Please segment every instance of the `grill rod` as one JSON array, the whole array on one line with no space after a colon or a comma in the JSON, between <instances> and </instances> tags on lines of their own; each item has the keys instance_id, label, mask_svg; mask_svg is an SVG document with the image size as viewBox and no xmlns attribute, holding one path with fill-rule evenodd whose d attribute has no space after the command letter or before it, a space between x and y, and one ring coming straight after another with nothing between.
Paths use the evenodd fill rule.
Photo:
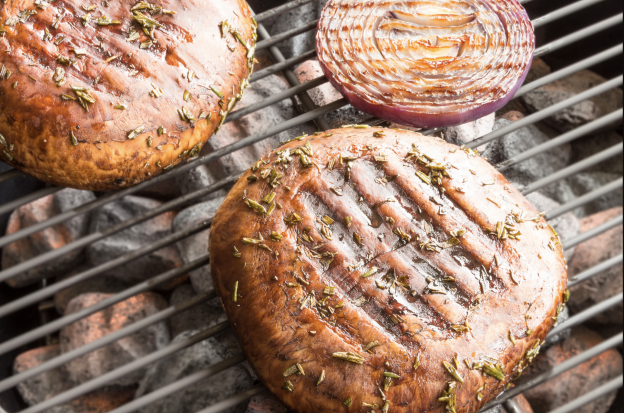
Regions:
<instances>
[{"instance_id":1,"label":"grill rod","mask_svg":"<svg viewBox=\"0 0 624 413\"><path fill-rule=\"evenodd\" d=\"M551 77L554 75L560 74L563 76L564 72L570 71L570 68L573 67L580 70L581 66L579 65L582 63L589 64L591 60L595 59L599 56L603 57L607 57L611 55L614 51L621 50L621 45L614 47L582 61L567 68L565 68L546 77ZM522 87L526 90L532 85L536 83L543 83L543 78ZM0 314L2 314L2 308L0 308ZM35 229L30 227L25 230L31 229ZM12 235L18 235L17 234L10 234Z\"/></svg>"},{"instance_id":2,"label":"grill rod","mask_svg":"<svg viewBox=\"0 0 624 413\"><path fill-rule=\"evenodd\" d=\"M205 294L201 294L188 301L181 306L170 307L88 344L45 362L38 366L6 379L0 382L0 392L14 386L23 381L64 364L74 359L136 332L150 325L164 320L180 312L216 297L216 293L213 290ZM554 329L549 335L556 334L562 330L572 327L588 319L622 301L622 294L585 310ZM77 321L72 314L55 321L59 322L64 321L60 327L56 325L56 329ZM81 313L86 313L80 319L93 313L92 307L101 307L97 304L81 310ZM126 297L135 295L131 293L139 286L135 286L118 294ZM105 301L118 302L115 296ZM50 331L42 331L41 336L48 335ZM149 280L145 282L151 284L155 281ZM230 324L227 321L221 324ZM39 327L39 330L47 326ZM590 278L585 276L584 280ZM107 308L110 304L102 308Z\"/></svg>"},{"instance_id":3,"label":"grill rod","mask_svg":"<svg viewBox=\"0 0 624 413\"><path fill-rule=\"evenodd\" d=\"M178 167L167 173L158 176L129 188L123 189L109 195L104 196L96 200L60 214L46 220L23 229L14 233L0 238L0 247L51 226L72 218L77 215L87 212L128 195L187 171L199 165L209 162L216 158L210 154L194 161ZM223 155L228 154L244 147L281 132L309 121L310 119L309 113L297 117L282 124L273 126L263 134L250 136L236 143L219 149ZM344 104L338 107L337 101L318 109L320 116L330 111L346 105L346 101L342 100ZM2 279L3 272L0 272L0 282ZM336 105L336 106L328 109L328 106ZM429 131L422 131L433 133L434 129ZM562 38L556 41L562 43ZM242 146L241 141L246 141Z\"/></svg>"},{"instance_id":4,"label":"grill rod","mask_svg":"<svg viewBox=\"0 0 624 413\"><path fill-rule=\"evenodd\" d=\"M54 321L54 322L38 328L6 342L0 344L0 354L1 354L22 344L20 340L24 339L24 337L29 337L28 340L33 340L40 337L34 335L35 332L41 332L45 331L45 335L58 329L65 325L62 320L66 318L64 317ZM602 225L584 233L570 240L562 242L564 249L572 247L617 225L622 222L622 217L618 217ZM145 289L140 291L146 290L145 285L152 281L147 281L138 285ZM599 154L598 159L602 159L604 157ZM53 326L57 326L52 330L47 330ZM82 311L90 310L90 306ZM573 166L584 163L580 162L571 166ZM622 144L616 146L621 148ZM77 321L72 318L72 322ZM116 298L116 296L111 298Z\"/></svg>"},{"instance_id":5,"label":"grill rod","mask_svg":"<svg viewBox=\"0 0 624 413\"><path fill-rule=\"evenodd\" d=\"M151 290L154 286L182 275L205 265L210 261L207 255L185 265L165 272L146 281L140 283L96 304L84 308L77 312L64 316L21 335L0 344L0 355L19 347L22 345L54 332L65 326L70 324L112 305L118 303L139 293Z\"/></svg>"},{"instance_id":6,"label":"grill rod","mask_svg":"<svg viewBox=\"0 0 624 413\"><path fill-rule=\"evenodd\" d=\"M485 135L466 144L466 147L473 149L490 142L520 128L530 125L547 118L560 111L590 98L602 94L623 84L623 76L618 76L572 97L527 116L521 119Z\"/></svg>"},{"instance_id":7,"label":"grill rod","mask_svg":"<svg viewBox=\"0 0 624 413\"><path fill-rule=\"evenodd\" d=\"M191 229L172 234L156 242L93 268L89 269L70 278L57 282L11 302L0 307L0 318L26 307L37 303L48 297L53 295L80 282L91 278L102 273L113 269L118 266L129 262L146 254L157 250L201 231L208 229L212 221L213 217L209 217L206 221ZM553 219L568 211L579 207L603 196L617 189L622 187L622 177L618 180L614 181L575 200L547 212L546 219Z\"/></svg>"},{"instance_id":8,"label":"grill rod","mask_svg":"<svg viewBox=\"0 0 624 413\"><path fill-rule=\"evenodd\" d=\"M623 151L623 143L619 143L609 148L595 154L539 180L526 186L519 191L524 195L528 194L563 179L573 175L585 169L617 155Z\"/></svg>"},{"instance_id":9,"label":"grill rod","mask_svg":"<svg viewBox=\"0 0 624 413\"><path fill-rule=\"evenodd\" d=\"M623 383L623 376L621 374L619 377L612 380L587 393L560 407L548 413L568 413L576 410L622 387Z\"/></svg>"},{"instance_id":10,"label":"grill rod","mask_svg":"<svg viewBox=\"0 0 624 413\"><path fill-rule=\"evenodd\" d=\"M547 219L553 219L565 213L594 200L619 189L623 187L623 178L620 178L600 188L583 195L574 200L548 212L546 216Z\"/></svg>"},{"instance_id":11,"label":"grill rod","mask_svg":"<svg viewBox=\"0 0 624 413\"><path fill-rule=\"evenodd\" d=\"M546 151L573 140L586 135L596 130L615 123L620 125L624 113L624 109L619 109L599 118L580 127L572 130L542 144L536 146L520 154L506 160L495 166L498 171L501 172L516 164L517 164Z\"/></svg>"},{"instance_id":12,"label":"grill rod","mask_svg":"<svg viewBox=\"0 0 624 413\"><path fill-rule=\"evenodd\" d=\"M532 380L530 386L523 389L522 391L527 390L549 379L565 372L579 364L592 358L611 348L615 347L622 342L622 334L612 338L556 366L553 369L559 368L557 373L540 380ZM248 390L240 393L215 404L197 413L217 413L234 406L262 392L268 390L262 385L258 385ZM170 388L174 386L177 382L171 384L132 402L133 406L124 410L125 404L109 413L129 413L160 399L158 392L166 393L163 397L173 393ZM510 396L510 392L524 385L522 384L503 394L500 398L496 400L496 405L501 404L516 396ZM494 403L490 403L478 412L482 413ZM197 381L194 381L186 385L194 384ZM573 363L568 362L573 361Z\"/></svg>"},{"instance_id":13,"label":"grill rod","mask_svg":"<svg viewBox=\"0 0 624 413\"><path fill-rule=\"evenodd\" d=\"M297 8L309 3L315 2L318 0L296 0L290 2L258 14L255 17L255 21L259 23L269 18L285 13L289 11Z\"/></svg>"},{"instance_id":14,"label":"grill rod","mask_svg":"<svg viewBox=\"0 0 624 413\"><path fill-rule=\"evenodd\" d=\"M166 203L155 209L118 224L98 233L92 233L72 243L40 255L30 260L9 268L0 272L0 282L10 278L20 273L36 267L65 254L99 240L159 214L181 205L198 196L200 192L204 195L234 182L230 177L212 185ZM590 95L604 90L606 83L622 83L622 76L583 92ZM531 115L485 136L485 138L505 129L505 134L509 132L510 127L520 123L519 127L524 125L523 121L532 117ZM562 177L571 171L574 166L584 162L580 167L585 168L591 166L589 158L565 169L565 173L559 172ZM526 193L540 188L545 185L547 180L554 181L553 175L537 182L542 186L534 187L529 186L525 188ZM344 98L331 104L307 113L298 117L308 116L315 111L320 111L329 106L344 103ZM0 238L0 247L4 246L6 241L14 239L16 233ZM578 103L576 98L572 98L553 106L561 106L565 103L570 104ZM67 215L64 213L50 219L40 224L46 224L60 216ZM79 210L98 202L97 200L76 209ZM18 232L32 230L39 223ZM252 136L245 139L254 139L258 136L266 135L268 131L263 134ZM218 153L219 150L203 158L208 158ZM227 154L232 151L226 150L237 143L225 147ZM499 133L500 136L490 137L488 141L504 135ZM552 108L551 107L535 114L537 115ZM598 159L595 154L591 161ZM606 156L611 153L604 154L601 156ZM182 167L188 167L188 163Z\"/></svg>"}]
</instances>

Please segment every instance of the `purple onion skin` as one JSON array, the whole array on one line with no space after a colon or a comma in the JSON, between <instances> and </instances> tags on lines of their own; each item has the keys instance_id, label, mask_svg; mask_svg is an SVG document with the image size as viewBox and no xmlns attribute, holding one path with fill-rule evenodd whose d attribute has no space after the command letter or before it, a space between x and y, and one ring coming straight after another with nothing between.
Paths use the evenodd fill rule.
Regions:
<instances>
[{"instance_id":1,"label":"purple onion skin","mask_svg":"<svg viewBox=\"0 0 624 413\"><path fill-rule=\"evenodd\" d=\"M524 71L513 88L511 88L505 96L497 100L466 111L457 111L445 113L430 114L418 113L399 106L395 106L369 103L345 88L334 78L333 74L320 58L319 62L322 70L329 81L344 97L352 106L358 110L394 123L425 129L454 126L474 121L495 112L507 104L514 96L525 80L530 70L534 58L531 54ZM316 30L320 29L321 20L319 20ZM524 10L524 14L528 20L528 16Z\"/></svg>"},{"instance_id":2,"label":"purple onion skin","mask_svg":"<svg viewBox=\"0 0 624 413\"><path fill-rule=\"evenodd\" d=\"M352 106L358 110L380 118L384 120L403 125L407 125L423 129L454 126L474 121L496 111L506 105L514 96L517 91L521 86L529 72L532 61L531 57L524 72L515 85L503 98L464 112L455 112L432 114L424 114L411 112L410 110L394 106L370 104L341 86L333 77L333 75L324 64L320 61L320 65L325 75L333 86L339 91Z\"/></svg>"}]
</instances>

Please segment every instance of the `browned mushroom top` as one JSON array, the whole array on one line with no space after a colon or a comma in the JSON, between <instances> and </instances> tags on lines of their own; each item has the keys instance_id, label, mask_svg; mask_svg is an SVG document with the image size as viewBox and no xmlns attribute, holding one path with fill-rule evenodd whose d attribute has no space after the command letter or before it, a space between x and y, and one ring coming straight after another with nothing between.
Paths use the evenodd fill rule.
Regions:
<instances>
[{"instance_id":1,"label":"browned mushroom top","mask_svg":"<svg viewBox=\"0 0 624 413\"><path fill-rule=\"evenodd\" d=\"M0 122L0 159L44 180L68 186L101 190L131 185L158 173L199 152L200 147L219 126L241 96L252 68L256 34L249 8L243 0L164 1L153 3L122 0L90 4L79 1L9 1L0 7L0 19L4 24L1 37L0 104L2 115Z\"/></svg>"}]
</instances>

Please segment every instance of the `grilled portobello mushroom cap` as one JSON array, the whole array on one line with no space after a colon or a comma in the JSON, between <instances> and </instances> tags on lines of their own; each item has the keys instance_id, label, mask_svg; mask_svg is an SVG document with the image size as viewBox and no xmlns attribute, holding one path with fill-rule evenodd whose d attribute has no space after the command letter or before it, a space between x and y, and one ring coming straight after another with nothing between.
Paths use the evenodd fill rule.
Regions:
<instances>
[{"instance_id":1,"label":"grilled portobello mushroom cap","mask_svg":"<svg viewBox=\"0 0 624 413\"><path fill-rule=\"evenodd\" d=\"M475 412L496 396L537 356L541 343L563 309L566 293L566 265L558 236L538 211L497 171L473 151L410 131L355 126L293 140L268 154L243 175L230 192L213 221L209 246L212 274L217 291L251 365L268 388L296 412L360 412L373 410L389 412Z\"/></svg>"}]
</instances>

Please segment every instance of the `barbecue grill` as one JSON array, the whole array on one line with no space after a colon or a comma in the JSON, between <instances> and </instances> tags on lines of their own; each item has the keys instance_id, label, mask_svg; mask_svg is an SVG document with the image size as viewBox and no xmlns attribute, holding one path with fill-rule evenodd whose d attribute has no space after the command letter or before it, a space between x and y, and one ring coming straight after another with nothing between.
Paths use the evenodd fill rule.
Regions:
<instances>
[{"instance_id":1,"label":"barbecue grill","mask_svg":"<svg viewBox=\"0 0 624 413\"><path fill-rule=\"evenodd\" d=\"M0 395L5 392L0 404L10 399L17 384L74 359L214 298L216 294L212 291L197 295L182 305L168 308L97 340L16 375L3 375L15 356L33 343L59 331L63 327L162 283L209 264L207 255L190 263L157 275L99 303L72 314L49 321L36 315L50 306L50 298L59 291L209 228L211 223L210 219L193 228L174 233L130 253L61 281L24 290L0 289L0 369ZM296 9L316 0L296 0L257 14L258 30L257 50L266 49L275 63L252 74L251 83L272 74L282 73L291 88L230 114L226 121L230 122L283 100L297 97L304 110L297 116L284 123L272 126L265 132L248 136L136 186L105 194L93 201L11 234L0 237L0 248L50 227L152 186L231 153L308 122L314 122L319 131L330 129L323 116L348 104L342 99L321 107L317 107L306 91L328 82L324 76L301 85L291 68L315 56L314 50L286 59L276 45L298 35L315 29L317 21L271 36L263 25L270 18ZM207 195L232 185L239 176L231 176L207 187L166 202L161 206L99 232L92 233L76 241L0 272L0 282L33 268L44 265L52 260L166 212L194 204ZM227 321L197 333L26 409L24 413L41 412L100 388L117 379L229 329ZM515 386L490 403L487 408L504 404L508 412L518 412L511 399L519 394L579 365L609 349L621 346L623 337L621 332L528 381L520 379ZM543 110L536 112L473 141L466 146L475 148L500 138L511 132L545 119L564 109L622 85L623 77L620 73L614 78ZM500 171L536 155L600 130L619 127L624 113L619 109L524 152L498 165ZM237 355L143 396L115 409L115 413L132 412L244 361L244 355ZM516 98L549 83L615 58L621 59L623 48L621 44L603 49L596 45L591 55L524 85L516 94ZM609 17L556 39L538 40L535 57L543 56L582 41L586 38L622 24L622 14L612 9ZM622 153L623 147L621 142L520 189L523 194L528 194L564 179ZM547 212L545 218L552 219L622 188L623 182L621 178L585 194L570 202ZM575 315L551 331L551 336L581 324L622 302L623 297L620 293ZM620 376L556 409L550 413L567 413L620 388L624 379ZM0 205L0 216L42 197L58 192L62 187L34 185L24 195ZM600 0L579 0L533 20L534 27L538 28L594 5ZM622 215L570 239L561 240L565 249L571 248L617 226L622 225ZM258 385L206 408L200 413L218 413L266 390L262 385ZM570 285L581 283L622 262L622 253L571 278ZM17 169L0 173L0 185L24 177ZM17 318L39 322L21 322L18 327L6 328L4 323ZM383 124L382 120L372 118L363 123L371 125ZM424 134L433 134L437 130L425 130Z\"/></svg>"}]
</instances>

